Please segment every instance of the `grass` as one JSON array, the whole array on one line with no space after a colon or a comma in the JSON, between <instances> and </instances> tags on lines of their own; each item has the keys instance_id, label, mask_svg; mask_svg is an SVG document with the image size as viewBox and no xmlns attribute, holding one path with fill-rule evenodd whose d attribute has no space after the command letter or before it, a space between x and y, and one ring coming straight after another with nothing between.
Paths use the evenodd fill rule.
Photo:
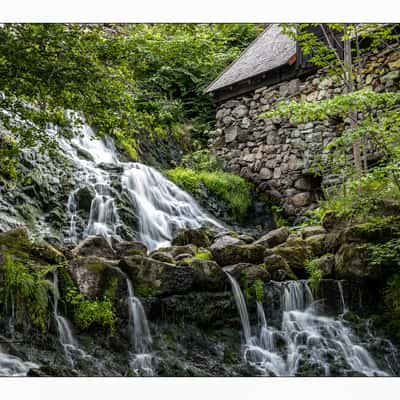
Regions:
<instances>
[{"instance_id":1,"label":"grass","mask_svg":"<svg viewBox=\"0 0 400 400\"><path fill-rule=\"evenodd\" d=\"M233 174L221 171L202 171L196 172L189 168L178 167L166 172L167 177L180 187L194 194L199 193L202 184L207 188L208 192L217 196L217 198L223 201L228 205L232 215L238 220L243 220L246 216L251 203L250 188L249 184L242 178Z\"/></svg>"}]
</instances>

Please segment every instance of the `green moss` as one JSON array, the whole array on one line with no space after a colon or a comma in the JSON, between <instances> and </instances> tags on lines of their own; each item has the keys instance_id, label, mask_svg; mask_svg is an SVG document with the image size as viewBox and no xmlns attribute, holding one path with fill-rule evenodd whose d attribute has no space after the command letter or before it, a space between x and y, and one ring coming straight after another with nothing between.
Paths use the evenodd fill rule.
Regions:
<instances>
[{"instance_id":1,"label":"green moss","mask_svg":"<svg viewBox=\"0 0 400 400\"><path fill-rule=\"evenodd\" d=\"M48 299L49 295L54 289L52 283L44 278L49 269L35 271L25 264L17 260L7 253L4 256L4 264L0 271L0 304L3 316L9 316L14 313L16 326L21 326L25 321L29 321L43 331L46 331L49 314L48 307Z\"/></svg>"},{"instance_id":2,"label":"green moss","mask_svg":"<svg viewBox=\"0 0 400 400\"><path fill-rule=\"evenodd\" d=\"M279 228L285 226L290 226L290 223L284 218L283 213L283 209L282 207L275 204L276 205L271 205L271 210L274 220L276 227Z\"/></svg>"},{"instance_id":3,"label":"green moss","mask_svg":"<svg viewBox=\"0 0 400 400\"><path fill-rule=\"evenodd\" d=\"M118 142L124 150L131 160L135 161L138 159L137 148L137 143L135 138L127 136L126 134L117 132L115 136Z\"/></svg>"},{"instance_id":4,"label":"green moss","mask_svg":"<svg viewBox=\"0 0 400 400\"><path fill-rule=\"evenodd\" d=\"M230 209L232 215L238 220L244 220L251 202L250 189L250 185L242 178L236 175L220 171L204 171L196 172L188 168L178 167L166 172L167 177L175 183L190 192L195 194L199 192L201 182L206 187L210 194L214 194L218 198L226 203Z\"/></svg>"},{"instance_id":5,"label":"green moss","mask_svg":"<svg viewBox=\"0 0 400 400\"><path fill-rule=\"evenodd\" d=\"M118 282L112 283L109 289L111 291L104 295L102 299L90 300L76 288L68 272L63 267L62 272L65 285L65 295L64 297L65 303L68 313L79 328L83 330L87 330L95 326L101 327L113 333L115 328L116 319L115 312L113 307L111 295L116 293L116 287Z\"/></svg>"},{"instance_id":6,"label":"green moss","mask_svg":"<svg viewBox=\"0 0 400 400\"><path fill-rule=\"evenodd\" d=\"M210 260L212 259L212 255L211 252L207 251L198 251L193 258L205 260Z\"/></svg>"},{"instance_id":7,"label":"green moss","mask_svg":"<svg viewBox=\"0 0 400 400\"><path fill-rule=\"evenodd\" d=\"M136 294L140 297L151 297L156 296L161 293L160 292L157 288L153 287L145 286L139 286L135 288L135 290Z\"/></svg>"},{"instance_id":8,"label":"green moss","mask_svg":"<svg viewBox=\"0 0 400 400\"><path fill-rule=\"evenodd\" d=\"M176 168L171 170L166 171L167 177L176 184L186 190L194 194L199 192L200 188L200 181L199 174L194 171L190 169L181 167Z\"/></svg>"},{"instance_id":9,"label":"green moss","mask_svg":"<svg viewBox=\"0 0 400 400\"><path fill-rule=\"evenodd\" d=\"M262 302L264 298L264 282L257 278L253 284L253 288L256 300L260 302Z\"/></svg>"}]
</instances>

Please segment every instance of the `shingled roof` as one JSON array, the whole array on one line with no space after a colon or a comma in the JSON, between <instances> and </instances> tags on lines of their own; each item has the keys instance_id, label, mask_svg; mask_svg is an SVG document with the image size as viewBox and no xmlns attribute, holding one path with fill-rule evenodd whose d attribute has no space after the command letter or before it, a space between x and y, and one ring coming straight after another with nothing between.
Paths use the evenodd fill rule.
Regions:
<instances>
[{"instance_id":1,"label":"shingled roof","mask_svg":"<svg viewBox=\"0 0 400 400\"><path fill-rule=\"evenodd\" d=\"M293 39L282 33L281 28L276 24L271 24L265 30L247 49L243 52L239 58L230 65L206 88L205 92L209 93L234 84L238 82L287 64L289 60L296 52L296 43Z\"/></svg>"}]
</instances>

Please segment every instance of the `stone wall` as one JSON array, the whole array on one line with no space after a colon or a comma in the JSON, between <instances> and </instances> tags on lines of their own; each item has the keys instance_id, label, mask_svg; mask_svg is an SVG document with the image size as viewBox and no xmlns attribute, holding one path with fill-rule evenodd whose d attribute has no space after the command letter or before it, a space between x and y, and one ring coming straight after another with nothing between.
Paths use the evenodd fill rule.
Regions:
<instances>
[{"instance_id":1,"label":"stone wall","mask_svg":"<svg viewBox=\"0 0 400 400\"><path fill-rule=\"evenodd\" d=\"M337 182L337 177L329 175L318 179L310 173L310 166L315 156L323 154L325 145L343 132L346 123L332 120L310 122L305 124L293 125L279 118L270 120L257 118L261 113L271 110L277 102L287 99L298 99L310 101L326 99L345 92L343 83L321 72L306 78L282 82L274 86L259 88L252 92L219 105L216 115L216 130L210 132L209 144L228 170L238 174L256 184L262 192L268 194L271 200L282 205L286 215L292 219L315 207L316 194L321 190L321 185L329 185ZM400 72L400 52L387 49L376 55L369 57L363 69L360 86L369 88L379 92L399 90Z\"/></svg>"}]
</instances>

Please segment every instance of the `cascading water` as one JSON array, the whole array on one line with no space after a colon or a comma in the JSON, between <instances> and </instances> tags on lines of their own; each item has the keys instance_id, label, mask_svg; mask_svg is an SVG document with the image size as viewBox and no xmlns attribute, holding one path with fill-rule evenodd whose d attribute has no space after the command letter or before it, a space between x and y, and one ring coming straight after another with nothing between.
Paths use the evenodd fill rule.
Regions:
<instances>
[{"instance_id":1,"label":"cascading water","mask_svg":"<svg viewBox=\"0 0 400 400\"><path fill-rule=\"evenodd\" d=\"M258 334L251 336L246 305L239 301L243 297L238 284L234 278L228 275L232 285L233 294L237 304L245 337L244 352L244 359L264 375L281 376L288 376L303 375L309 373L328 376L333 375L351 375L358 374L368 376L386 376L390 374L379 368L369 352L363 346L358 338L342 320L318 315L315 309L312 295L306 281L298 281L276 282L272 283L280 290L282 314L279 327L268 325L262 304L257 302L257 311L259 322ZM387 371L391 370L388 364ZM246 318L241 317L246 314Z\"/></svg>"},{"instance_id":2,"label":"cascading water","mask_svg":"<svg viewBox=\"0 0 400 400\"><path fill-rule=\"evenodd\" d=\"M69 241L75 243L87 236L94 235L103 235L110 243L113 238L121 241L119 230L122 224L116 205L116 200L121 194L113 187L111 170L121 171L120 180L122 191L128 194L132 209L136 211L138 220L137 234L139 239L145 243L150 251L169 244L175 231L181 228L195 228L206 225L222 228L222 226L203 212L192 197L168 180L160 173L152 168L139 163L119 161L113 141L109 138L97 139L91 128L87 125L83 125L80 129L76 129L75 135L70 141L59 139L60 146L66 156L78 167L76 179L79 183L77 188L71 192L68 200L67 207L70 222L66 234ZM77 216L78 208L77 193L84 187L89 187L93 195L86 227L80 234L77 230Z\"/></svg>"},{"instance_id":3,"label":"cascading water","mask_svg":"<svg viewBox=\"0 0 400 400\"><path fill-rule=\"evenodd\" d=\"M71 329L69 321L58 312L58 276L56 271L54 271L53 274L54 296L53 300L54 304L54 318L56 322L58 334L59 341L63 349L66 358L70 365L74 367L74 358L78 357L83 358L91 359L91 357L80 348L77 341L74 336Z\"/></svg>"},{"instance_id":4,"label":"cascading water","mask_svg":"<svg viewBox=\"0 0 400 400\"><path fill-rule=\"evenodd\" d=\"M2 352L0 346L0 377L12 376L16 377L20 376L21 377L27 375L30 369L40 368L37 364L30 362L24 362L19 358L15 356Z\"/></svg>"},{"instance_id":5,"label":"cascading water","mask_svg":"<svg viewBox=\"0 0 400 400\"><path fill-rule=\"evenodd\" d=\"M130 366L135 373L147 376L154 376L153 363L153 357L151 353L152 338L150 332L146 315L142 304L138 298L134 296L134 292L132 284L129 278L123 273L127 284L128 294L129 325L128 327L131 344L134 350L131 357Z\"/></svg>"}]
</instances>

